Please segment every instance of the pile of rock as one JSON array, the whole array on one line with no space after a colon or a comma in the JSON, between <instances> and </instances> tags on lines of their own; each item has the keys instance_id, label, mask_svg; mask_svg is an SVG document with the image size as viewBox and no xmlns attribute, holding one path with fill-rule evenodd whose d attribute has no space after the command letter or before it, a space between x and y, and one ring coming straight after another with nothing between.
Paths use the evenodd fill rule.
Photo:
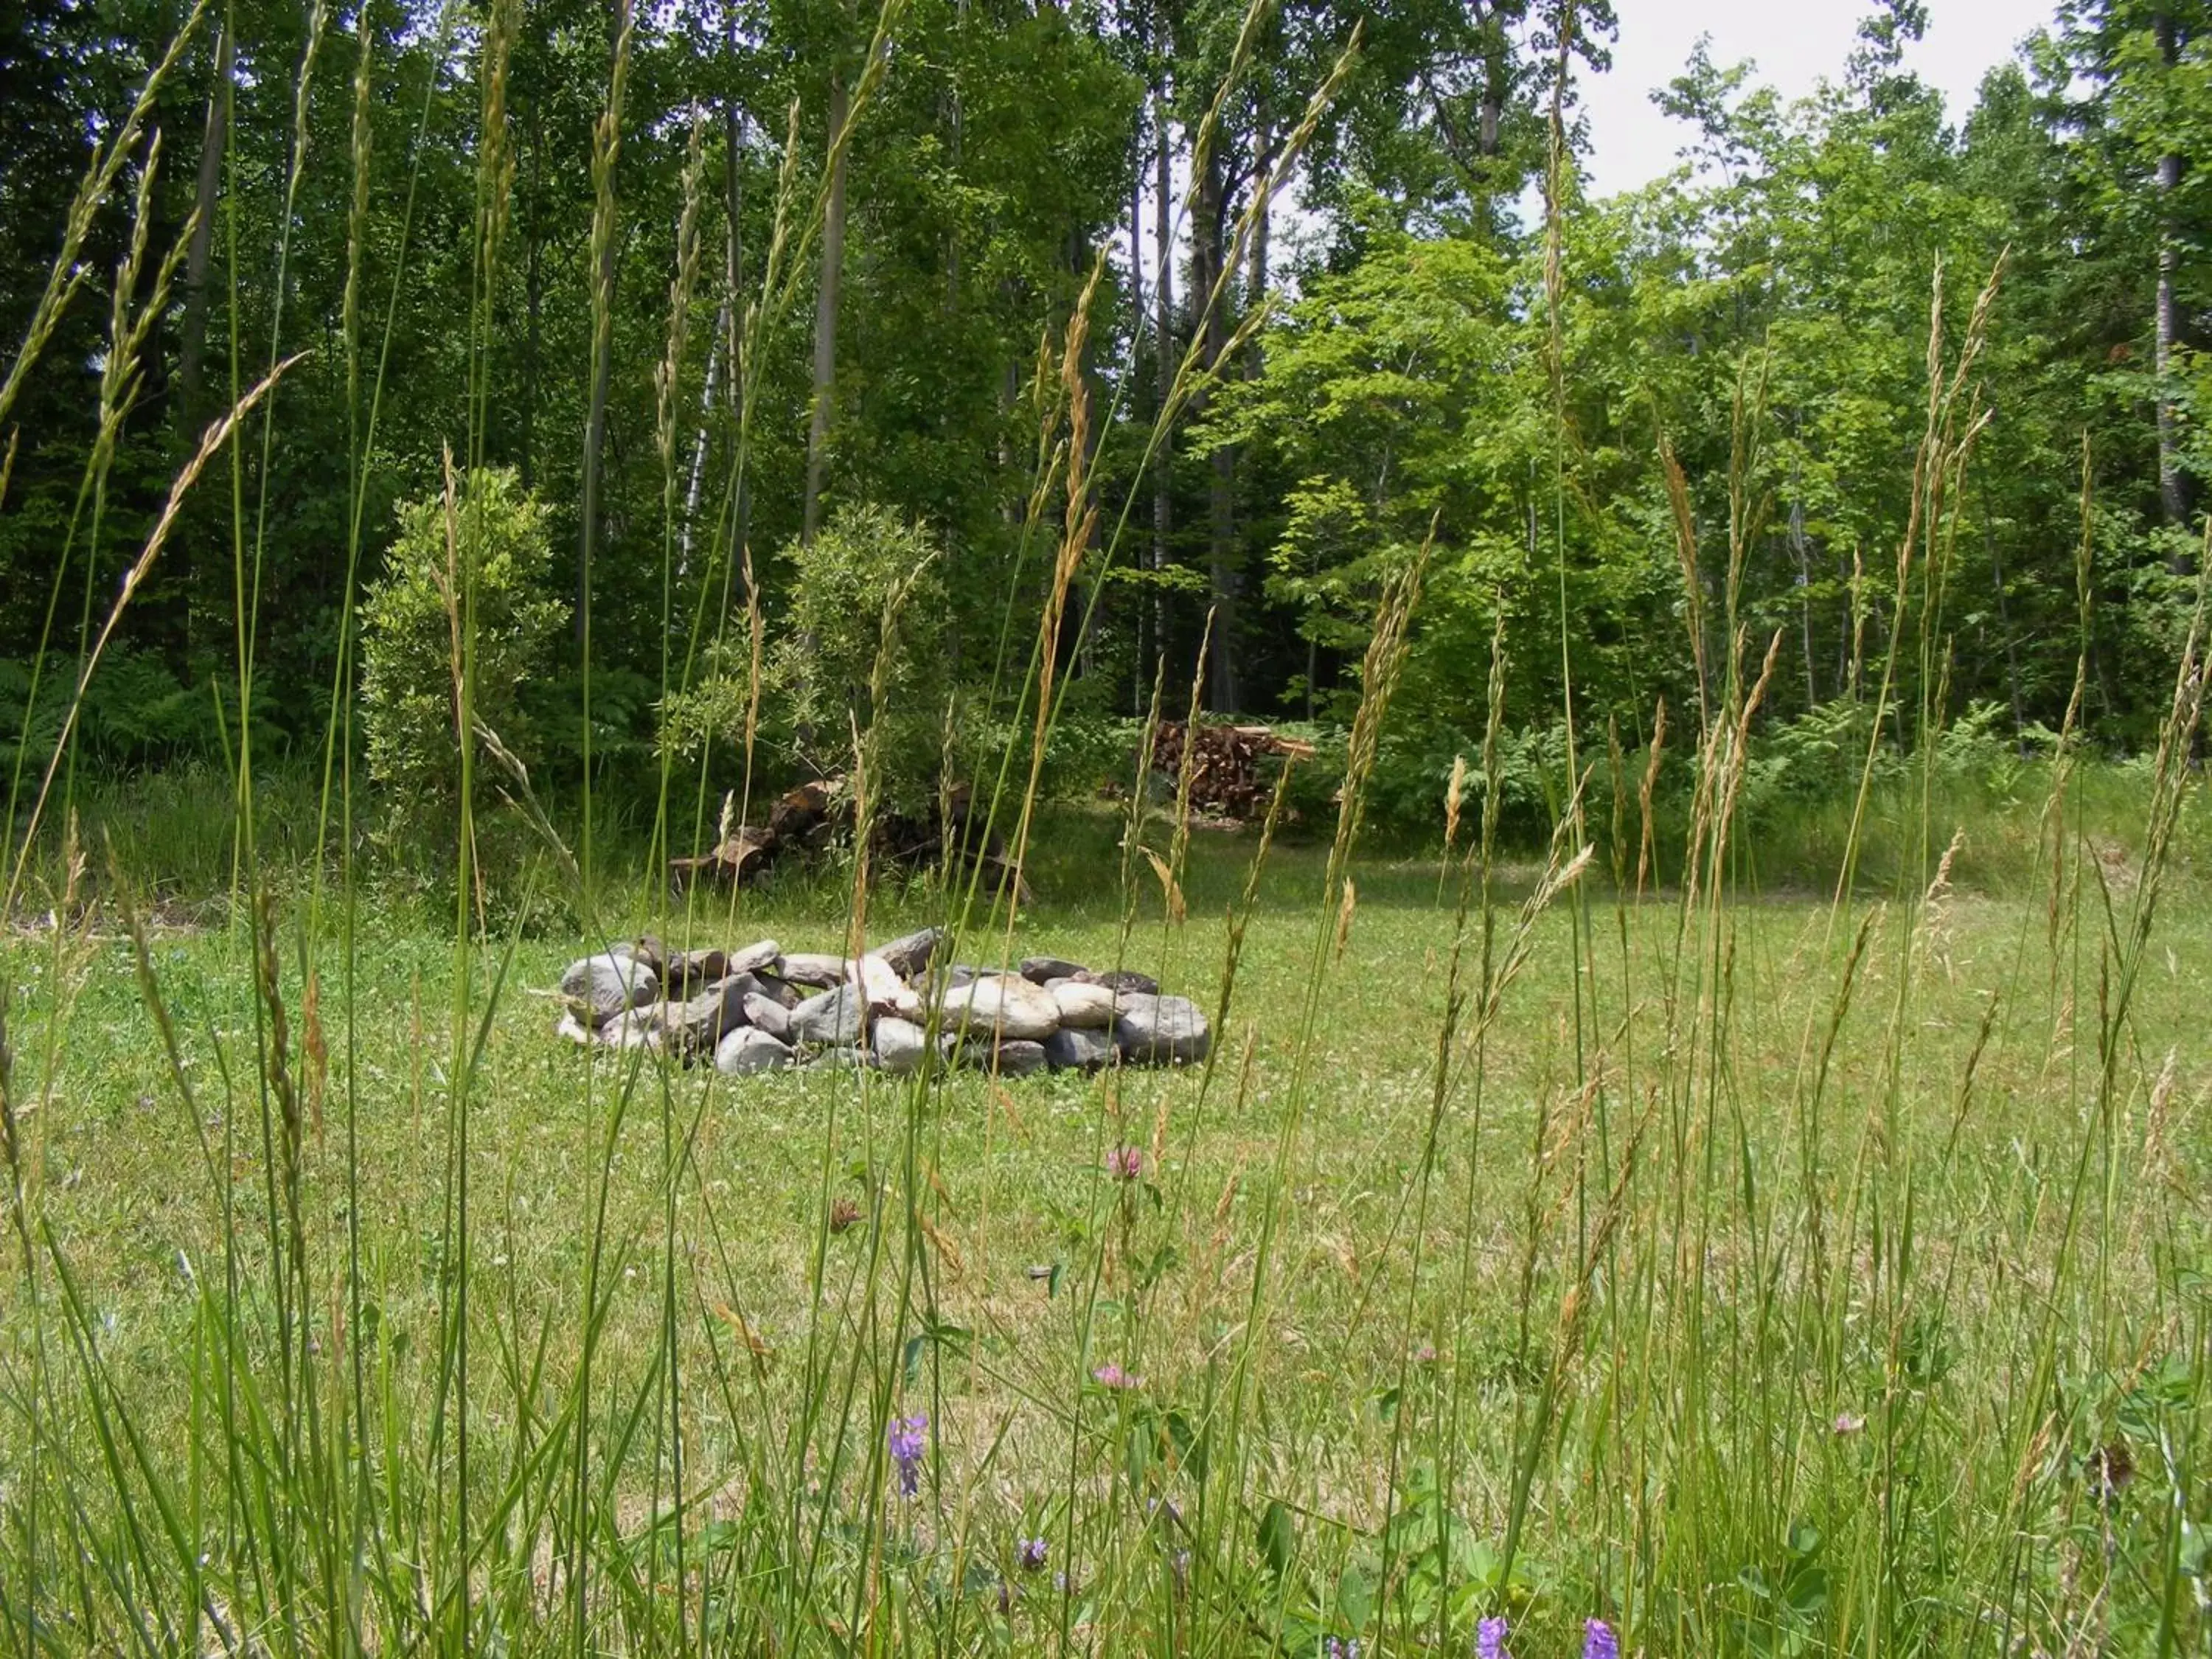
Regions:
<instances>
[{"instance_id":1,"label":"pile of rock","mask_svg":"<svg viewBox=\"0 0 2212 1659\"><path fill-rule=\"evenodd\" d=\"M942 934L934 927L894 940L858 958L785 951L768 939L738 951L669 951L650 936L572 963L562 978L560 1035L580 1044L647 1048L735 1075L801 1065L866 1066L904 1073L936 1065L974 1066L1006 1075L1131 1064L1188 1064L1205 1059L1212 1039L1206 1018L1188 998L1161 994L1155 981L1132 971L1096 973L1060 957L1028 957L1015 974L933 964Z\"/></svg>"}]
</instances>

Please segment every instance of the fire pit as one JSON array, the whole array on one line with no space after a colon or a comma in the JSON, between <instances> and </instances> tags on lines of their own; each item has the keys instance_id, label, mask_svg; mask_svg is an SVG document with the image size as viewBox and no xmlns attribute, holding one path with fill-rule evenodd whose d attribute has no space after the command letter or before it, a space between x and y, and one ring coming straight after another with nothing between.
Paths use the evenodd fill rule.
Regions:
<instances>
[{"instance_id":1,"label":"fire pit","mask_svg":"<svg viewBox=\"0 0 2212 1659\"><path fill-rule=\"evenodd\" d=\"M942 931L933 927L892 940L858 957L785 951L771 939L740 949L669 951L651 936L573 963L561 978L559 1036L581 1045L647 1048L735 1076L798 1066L869 1067L902 1074L935 1066L969 1066L1006 1076L1126 1065L1178 1065L1203 1061L1212 1043L1208 1022L1195 1004L1133 971L1095 972L1064 957L1030 957L1012 973L935 963Z\"/></svg>"}]
</instances>

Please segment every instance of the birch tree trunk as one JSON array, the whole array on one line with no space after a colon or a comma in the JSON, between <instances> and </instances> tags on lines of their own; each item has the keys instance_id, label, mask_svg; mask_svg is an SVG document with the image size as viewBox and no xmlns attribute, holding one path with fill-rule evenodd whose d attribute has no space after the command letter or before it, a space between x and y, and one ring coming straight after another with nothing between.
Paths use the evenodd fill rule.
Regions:
<instances>
[{"instance_id":1,"label":"birch tree trunk","mask_svg":"<svg viewBox=\"0 0 2212 1659\"><path fill-rule=\"evenodd\" d=\"M1174 267L1171 210L1171 131L1164 91L1156 83L1152 95L1157 139L1154 152L1154 234L1158 270L1153 301L1155 314L1155 357L1157 395L1163 404L1169 396L1176 367L1174 348ZM1172 425L1164 425L1154 460L1151 560L1154 573L1164 573L1168 567L1173 515ZM1154 658L1165 650L1165 605L1162 589L1156 581L1151 596Z\"/></svg>"},{"instance_id":2,"label":"birch tree trunk","mask_svg":"<svg viewBox=\"0 0 2212 1659\"><path fill-rule=\"evenodd\" d=\"M1218 712L1235 709L1240 698L1235 647L1237 611L1233 561L1235 457L1229 446L1219 446L1212 453L1208 501L1208 593L1215 611L1207 674L1208 705ZM1226 181L1218 144L1210 147L1196 171L1192 237L1193 304L1202 308L1203 362L1210 376L1223 368L1228 340L1226 284L1223 284L1224 225L1227 215ZM1200 415L1211 398L1203 393L1193 399L1193 414ZM1218 283L1224 288L1216 301L1214 292Z\"/></svg>"},{"instance_id":3,"label":"birch tree trunk","mask_svg":"<svg viewBox=\"0 0 2212 1659\"><path fill-rule=\"evenodd\" d=\"M2179 421L2170 380L2179 331L2174 283L2179 258L2173 204L2179 188L2182 162L2179 154L2170 150L2160 155L2155 173L2159 210L2154 360L2159 486L2163 517L2170 526L2185 526L2190 515L2189 489L2179 464ZM2179 64L2179 42L2175 20L2169 12L2160 11L2153 24L2161 63L2170 75ZM2174 568L2185 571L2190 562L2187 554L2177 551L2173 556Z\"/></svg>"}]
</instances>

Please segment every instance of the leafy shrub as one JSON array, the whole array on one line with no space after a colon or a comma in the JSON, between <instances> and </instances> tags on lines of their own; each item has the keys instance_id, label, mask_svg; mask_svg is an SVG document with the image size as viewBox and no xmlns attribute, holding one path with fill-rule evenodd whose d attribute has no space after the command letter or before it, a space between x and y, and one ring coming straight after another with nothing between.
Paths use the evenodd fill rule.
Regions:
<instances>
[{"instance_id":1,"label":"leafy shrub","mask_svg":"<svg viewBox=\"0 0 2212 1659\"><path fill-rule=\"evenodd\" d=\"M1865 765L1874 712L1873 702L1839 698L1810 708L1790 720L1771 723L1755 731L1749 744L1742 799L1743 810L1754 820L1767 817L1785 805L1823 803L1854 793ZM1903 757L1887 742L1874 757L1875 782L1890 781L1903 764Z\"/></svg>"},{"instance_id":2,"label":"leafy shrub","mask_svg":"<svg viewBox=\"0 0 2212 1659\"><path fill-rule=\"evenodd\" d=\"M945 630L949 601L938 550L927 532L881 507L855 503L840 508L809 548L793 544L787 555L795 567L791 604L783 631L769 655L766 677L795 757L804 767L825 775L848 769L854 731L866 736L878 803L889 810L926 810L942 766L951 677L947 671Z\"/></svg>"},{"instance_id":3,"label":"leafy shrub","mask_svg":"<svg viewBox=\"0 0 2212 1659\"><path fill-rule=\"evenodd\" d=\"M1468 769L1462 820L1463 839L1480 820L1482 733L1434 723L1407 728L1385 727L1366 798L1366 819L1380 832L1431 844L1442 838L1445 820L1445 797L1455 762L1463 757ZM1559 721L1544 727L1502 730L1498 745L1500 834L1506 841L1540 843L1553 819L1566 808L1569 794L1565 726ZM1594 750L1586 737L1580 758L1584 766L1604 754L1601 738Z\"/></svg>"},{"instance_id":4,"label":"leafy shrub","mask_svg":"<svg viewBox=\"0 0 2212 1659\"><path fill-rule=\"evenodd\" d=\"M398 531L383 574L363 601L362 696L369 775L381 791L385 838L406 862L424 849L453 846L461 774L456 704L456 651L466 617L473 647L469 668L475 723L527 763L537 750L523 689L547 669L568 607L544 592L552 558L545 507L524 490L511 470L492 469L471 474L453 508L451 539L445 502L434 494L401 504Z\"/></svg>"},{"instance_id":5,"label":"leafy shrub","mask_svg":"<svg viewBox=\"0 0 2212 1659\"><path fill-rule=\"evenodd\" d=\"M938 550L927 532L879 506L856 504L840 507L809 548L793 541L783 554L793 568L789 611L777 625L763 667L761 738L771 752L811 778L848 773L855 730L868 742L871 784L878 808L919 814L931 811L944 757L954 678L946 659L949 602ZM659 710L662 744L672 754L696 761L716 744L741 747L747 705L750 642L744 618L733 617L720 640L709 644L690 687L664 697Z\"/></svg>"}]
</instances>

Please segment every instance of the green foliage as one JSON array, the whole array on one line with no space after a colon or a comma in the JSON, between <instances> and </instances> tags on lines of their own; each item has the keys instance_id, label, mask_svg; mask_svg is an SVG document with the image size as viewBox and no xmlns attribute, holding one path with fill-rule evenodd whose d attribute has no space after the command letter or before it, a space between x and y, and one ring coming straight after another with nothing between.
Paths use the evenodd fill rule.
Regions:
<instances>
[{"instance_id":1,"label":"green foliage","mask_svg":"<svg viewBox=\"0 0 2212 1659\"><path fill-rule=\"evenodd\" d=\"M85 690L74 740L78 758L110 769L154 768L217 757L235 724L235 684L226 687L210 664L189 678L179 675L157 654L124 645L109 648ZM19 761L34 772L45 764L61 733L76 690L76 662L68 656L50 656L42 665L34 660L0 658L0 763L12 769ZM272 688L257 684L254 710L257 726L274 732L276 697Z\"/></svg>"},{"instance_id":2,"label":"green foliage","mask_svg":"<svg viewBox=\"0 0 2212 1659\"><path fill-rule=\"evenodd\" d=\"M855 732L865 744L878 805L906 812L927 809L942 769L952 681L945 656L947 594L939 551L926 532L881 506L848 505L839 508L811 546L794 542L785 555L793 567L790 605L768 659L766 678L795 758L820 776L848 771Z\"/></svg>"},{"instance_id":3,"label":"green foliage","mask_svg":"<svg viewBox=\"0 0 2212 1659\"><path fill-rule=\"evenodd\" d=\"M866 745L877 805L910 813L928 810L944 769L947 731L960 729L952 699L957 681L946 659L949 603L940 552L926 532L880 506L849 505L839 508L810 547L795 539L783 553L792 569L790 604L765 654L760 689L763 732L780 758L805 777L831 777L850 771L855 733ZM659 703L660 740L672 755L693 761L740 751L750 698L750 635L741 616L708 644L690 686L671 691Z\"/></svg>"},{"instance_id":4,"label":"green foliage","mask_svg":"<svg viewBox=\"0 0 2212 1659\"><path fill-rule=\"evenodd\" d=\"M491 736L527 766L538 751L538 730L532 717L530 688L547 676L568 606L545 592L551 559L547 511L510 470L493 468L471 475L452 504L434 494L403 502L386 570L363 599L362 710L368 774L382 793L386 842L403 863L441 858L452 848L463 779L459 699L465 697L476 731Z\"/></svg>"}]
</instances>

